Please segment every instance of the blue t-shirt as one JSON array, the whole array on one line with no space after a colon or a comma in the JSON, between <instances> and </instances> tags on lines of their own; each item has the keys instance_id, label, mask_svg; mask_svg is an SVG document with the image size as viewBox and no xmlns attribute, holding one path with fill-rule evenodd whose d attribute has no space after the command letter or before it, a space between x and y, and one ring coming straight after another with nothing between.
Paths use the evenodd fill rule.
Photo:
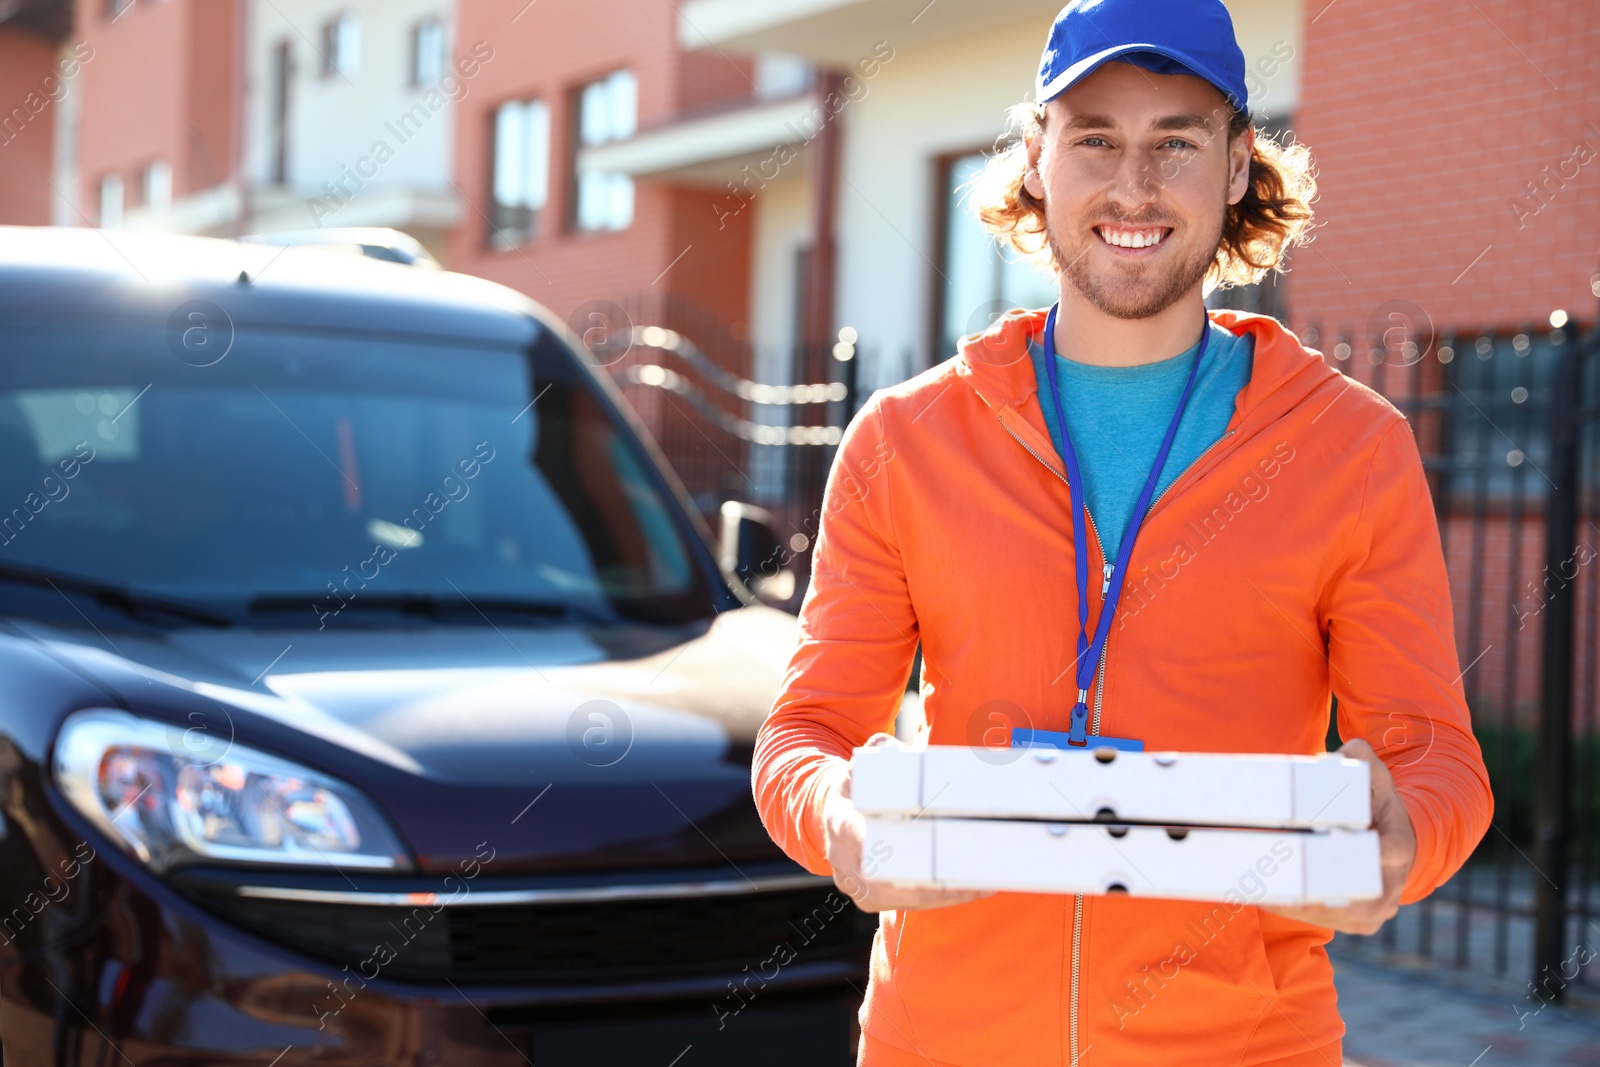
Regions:
<instances>
[{"instance_id":1,"label":"blue t-shirt","mask_svg":"<svg viewBox=\"0 0 1600 1067\"><path fill-rule=\"evenodd\" d=\"M1199 348L1198 340L1188 351L1164 360L1126 368L1092 365L1054 356L1063 410L1084 483L1086 502L1108 560L1114 560L1137 500L1176 408ZM1238 336L1212 322L1205 356L1152 501L1225 432L1233 414L1237 394L1249 382L1253 361L1253 336L1247 331ZM1044 350L1036 343L1030 343L1039 400L1057 452L1062 452L1061 434L1044 371Z\"/></svg>"}]
</instances>

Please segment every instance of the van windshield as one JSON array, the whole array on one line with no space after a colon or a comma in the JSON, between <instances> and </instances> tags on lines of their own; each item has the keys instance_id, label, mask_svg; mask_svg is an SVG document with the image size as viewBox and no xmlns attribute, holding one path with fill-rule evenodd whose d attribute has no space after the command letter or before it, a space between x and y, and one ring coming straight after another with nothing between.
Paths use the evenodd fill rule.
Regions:
<instances>
[{"instance_id":1,"label":"van windshield","mask_svg":"<svg viewBox=\"0 0 1600 1067\"><path fill-rule=\"evenodd\" d=\"M9 322L0 342L0 605L39 600L17 592L32 572L77 581L61 593L105 588L205 609L200 615L251 625L384 625L386 615L477 624L501 611L528 617L686 622L713 614L712 592L686 538L684 521L632 436L611 417L569 349L542 329L529 350L357 335L240 328L216 362L180 357L163 331L112 324Z\"/></svg>"}]
</instances>

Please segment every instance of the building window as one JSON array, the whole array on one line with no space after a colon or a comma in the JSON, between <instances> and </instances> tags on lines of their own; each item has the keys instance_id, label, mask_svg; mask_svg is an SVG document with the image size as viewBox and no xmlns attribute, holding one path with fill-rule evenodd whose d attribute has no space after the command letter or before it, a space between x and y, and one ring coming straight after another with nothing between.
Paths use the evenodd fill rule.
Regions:
<instances>
[{"instance_id":1,"label":"building window","mask_svg":"<svg viewBox=\"0 0 1600 1067\"><path fill-rule=\"evenodd\" d=\"M170 207L172 198L172 171L170 165L164 160L158 160L149 164L144 170L141 177L142 202L147 207L159 210L165 210Z\"/></svg>"},{"instance_id":2,"label":"building window","mask_svg":"<svg viewBox=\"0 0 1600 1067\"><path fill-rule=\"evenodd\" d=\"M344 12L323 24L321 38L322 76L326 78L340 76L352 80L356 75L359 63L359 24L354 13Z\"/></svg>"},{"instance_id":3,"label":"building window","mask_svg":"<svg viewBox=\"0 0 1600 1067\"><path fill-rule=\"evenodd\" d=\"M946 160L941 168L940 228L943 236L940 257L938 313L935 362L955 353L959 337L986 329L1001 313L1014 307L1035 308L1047 306L1059 298L1057 278L1025 262L1007 246L1004 250L972 212L968 203L969 184L980 174L987 157L981 152Z\"/></svg>"},{"instance_id":4,"label":"building window","mask_svg":"<svg viewBox=\"0 0 1600 1067\"><path fill-rule=\"evenodd\" d=\"M495 112L493 136L493 177L490 245L500 248L513 248L530 240L535 234L539 216L548 201L550 126L548 106L541 100L507 102Z\"/></svg>"},{"instance_id":5,"label":"building window","mask_svg":"<svg viewBox=\"0 0 1600 1067\"><path fill-rule=\"evenodd\" d=\"M583 87L579 100L578 146L588 148L627 139L635 133L637 122L637 79L631 71L623 70ZM629 175L581 170L576 177L577 194L574 221L577 229L585 231L623 230L632 224L634 205L634 183Z\"/></svg>"},{"instance_id":6,"label":"building window","mask_svg":"<svg viewBox=\"0 0 1600 1067\"><path fill-rule=\"evenodd\" d=\"M445 60L445 40L443 24L438 18L431 17L416 24L411 30L410 85L415 86L427 86L437 82L443 77Z\"/></svg>"},{"instance_id":7,"label":"building window","mask_svg":"<svg viewBox=\"0 0 1600 1067\"><path fill-rule=\"evenodd\" d=\"M101 179L100 188L100 227L106 229L120 229L123 224L124 200L124 184L120 175L108 174Z\"/></svg>"}]
</instances>

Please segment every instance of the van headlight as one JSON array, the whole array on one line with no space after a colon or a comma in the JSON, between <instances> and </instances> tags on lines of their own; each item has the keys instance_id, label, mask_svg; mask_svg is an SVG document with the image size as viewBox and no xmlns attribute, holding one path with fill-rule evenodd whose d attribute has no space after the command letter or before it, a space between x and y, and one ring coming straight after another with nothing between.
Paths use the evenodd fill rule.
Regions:
<instances>
[{"instance_id":1,"label":"van headlight","mask_svg":"<svg viewBox=\"0 0 1600 1067\"><path fill-rule=\"evenodd\" d=\"M207 861L393 870L410 868L409 857L378 807L350 785L286 760L208 735L193 743L196 731L106 708L76 712L65 720L54 750L54 779L69 802L103 832L158 872L187 863Z\"/></svg>"}]
</instances>

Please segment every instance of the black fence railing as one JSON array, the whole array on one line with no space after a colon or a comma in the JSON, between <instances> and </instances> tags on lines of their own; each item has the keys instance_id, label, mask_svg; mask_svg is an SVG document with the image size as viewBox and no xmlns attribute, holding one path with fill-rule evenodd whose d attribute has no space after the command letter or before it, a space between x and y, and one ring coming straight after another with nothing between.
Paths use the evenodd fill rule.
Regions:
<instances>
[{"instance_id":1,"label":"black fence railing","mask_svg":"<svg viewBox=\"0 0 1600 1067\"><path fill-rule=\"evenodd\" d=\"M1593 898L1600 876L1600 588L1600 331L1581 335L1557 315L1560 325L1484 334L1427 336L1405 331L1370 337L1352 333L1306 337L1346 373L1384 393L1406 414L1418 439L1433 496L1452 588L1463 684L1496 799L1493 826L1458 876L1433 896L1407 908L1375 936L1338 938L1351 951L1398 953L1490 975L1530 974L1537 997L1558 1001L1568 986L1593 982L1590 960L1600 954L1600 902Z\"/></svg>"},{"instance_id":2,"label":"black fence railing","mask_svg":"<svg viewBox=\"0 0 1600 1067\"><path fill-rule=\"evenodd\" d=\"M724 500L758 503L776 515L781 540L793 547L798 579L791 607L796 608L806 582L807 547L814 541L826 477L842 432L861 402L855 379L860 360L854 335L847 331L822 352L797 346L777 362L780 381L754 381L752 346L713 317L670 294L650 295L619 303L597 301L576 312L571 323L644 421L711 527ZM827 367L827 381L796 380L793 368Z\"/></svg>"}]
</instances>

